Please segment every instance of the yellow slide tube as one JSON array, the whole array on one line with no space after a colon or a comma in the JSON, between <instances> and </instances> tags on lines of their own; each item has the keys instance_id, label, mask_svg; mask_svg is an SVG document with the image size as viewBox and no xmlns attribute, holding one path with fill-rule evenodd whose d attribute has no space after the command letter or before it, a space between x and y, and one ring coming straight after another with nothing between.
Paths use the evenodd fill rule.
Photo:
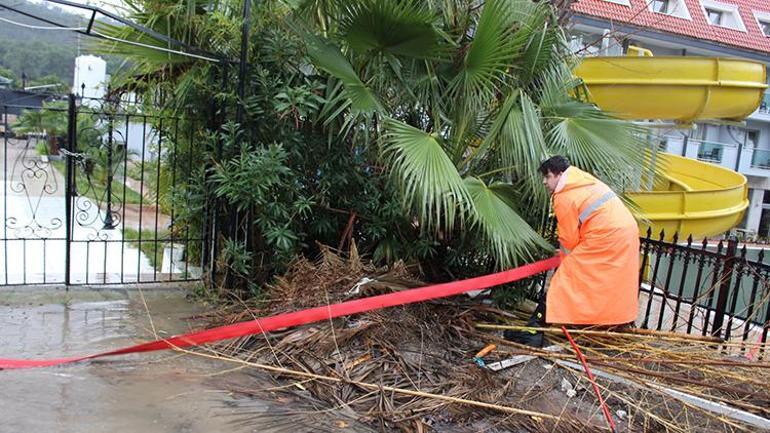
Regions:
<instances>
[{"instance_id":1,"label":"yellow slide tube","mask_svg":"<svg viewBox=\"0 0 770 433\"><path fill-rule=\"evenodd\" d=\"M599 57L585 58L575 71L587 86L591 100L603 110L625 119L634 120L659 119L685 123L706 119L719 119L742 120L756 110L760 103L767 85L766 68L764 64L749 61L702 57Z\"/></svg>"},{"instance_id":2,"label":"yellow slide tube","mask_svg":"<svg viewBox=\"0 0 770 433\"><path fill-rule=\"evenodd\" d=\"M663 120L685 123L708 119L741 120L753 113L759 105L767 85L766 69L764 64L748 61L699 57L640 57L596 57L584 59L574 72L587 86L590 100L602 109L624 119L635 120ZM721 234L739 224L748 205L748 188L745 176L720 166L670 154L659 154L665 168L665 178L651 192L633 192L628 194L641 210L640 233L644 234L651 227L655 239L663 229L669 239L676 232L685 237L691 233L695 239Z\"/></svg>"},{"instance_id":3,"label":"yellow slide tube","mask_svg":"<svg viewBox=\"0 0 770 433\"><path fill-rule=\"evenodd\" d=\"M645 234L649 227L653 229L652 237L656 239L663 229L669 239L675 232L685 236L692 234L694 238L708 237L724 233L740 223L744 212L749 203L748 198L747 180L743 175L717 165L664 153L657 155L666 168L665 179L652 192L634 192L626 194L639 206L645 220L640 222L640 233Z\"/></svg>"}]
</instances>

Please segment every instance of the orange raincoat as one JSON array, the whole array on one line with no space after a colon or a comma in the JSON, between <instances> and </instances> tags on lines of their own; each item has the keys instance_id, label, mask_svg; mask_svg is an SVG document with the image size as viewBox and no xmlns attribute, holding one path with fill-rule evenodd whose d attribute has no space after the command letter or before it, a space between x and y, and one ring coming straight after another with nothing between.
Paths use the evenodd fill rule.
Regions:
<instances>
[{"instance_id":1,"label":"orange raincoat","mask_svg":"<svg viewBox=\"0 0 770 433\"><path fill-rule=\"evenodd\" d=\"M569 167L563 174L553 195L553 200L563 261L551 280L546 300L546 319L547 323L594 325L613 325L634 322L638 313L639 235L637 224L631 213L609 187L591 175L575 167Z\"/></svg>"}]
</instances>

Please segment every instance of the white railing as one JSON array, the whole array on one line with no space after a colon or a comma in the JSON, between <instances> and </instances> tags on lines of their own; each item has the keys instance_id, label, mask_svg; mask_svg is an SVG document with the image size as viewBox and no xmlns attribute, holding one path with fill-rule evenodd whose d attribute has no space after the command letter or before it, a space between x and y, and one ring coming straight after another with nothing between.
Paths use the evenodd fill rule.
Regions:
<instances>
[{"instance_id":1,"label":"white railing","mask_svg":"<svg viewBox=\"0 0 770 433\"><path fill-rule=\"evenodd\" d=\"M734 144L688 139L687 148L682 151L683 139L679 137L668 137L666 143L666 150L672 153L707 162L716 164L748 175L764 177L770 177L770 149L747 147L742 147Z\"/></svg>"}]
</instances>

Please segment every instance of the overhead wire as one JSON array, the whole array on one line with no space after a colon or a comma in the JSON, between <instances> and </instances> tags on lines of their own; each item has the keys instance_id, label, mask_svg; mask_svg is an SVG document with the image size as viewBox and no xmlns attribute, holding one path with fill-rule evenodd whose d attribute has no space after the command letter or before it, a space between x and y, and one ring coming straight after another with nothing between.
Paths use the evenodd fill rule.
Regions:
<instances>
[{"instance_id":1,"label":"overhead wire","mask_svg":"<svg viewBox=\"0 0 770 433\"><path fill-rule=\"evenodd\" d=\"M84 31L87 29L84 27L59 27L37 26L28 24L15 21L2 17L0 17L0 21L2 21L14 25L26 28L37 30L50 30L73 31Z\"/></svg>"},{"instance_id":2,"label":"overhead wire","mask_svg":"<svg viewBox=\"0 0 770 433\"><path fill-rule=\"evenodd\" d=\"M0 4L0 8L4 8L10 11L16 12L34 19L43 21L54 25L52 27L42 26L36 26L11 20L0 16L0 20L14 25L39 30L51 30L74 31L85 35L104 39L119 43L123 43L173 54L212 62L219 63L227 60L207 56L174 49L161 47L157 46L110 36L97 32L90 28L82 27L70 27L23 12L2 4Z\"/></svg>"}]
</instances>

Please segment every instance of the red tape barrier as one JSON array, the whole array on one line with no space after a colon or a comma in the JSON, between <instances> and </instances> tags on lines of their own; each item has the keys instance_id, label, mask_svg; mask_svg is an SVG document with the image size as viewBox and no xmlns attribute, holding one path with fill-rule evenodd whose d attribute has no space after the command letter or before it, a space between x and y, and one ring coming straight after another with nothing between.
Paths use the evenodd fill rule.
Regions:
<instances>
[{"instance_id":1,"label":"red tape barrier","mask_svg":"<svg viewBox=\"0 0 770 433\"><path fill-rule=\"evenodd\" d=\"M0 369L19 369L51 366L109 356L187 347L245 336L258 334L276 330L389 307L414 303L452 296L473 290L483 289L519 280L557 267L561 261L558 256L513 269L493 274L468 279L359 299L256 319L251 321L224 326L153 341L112 351L86 356L41 360L13 359L0 359Z\"/></svg>"}]
</instances>

